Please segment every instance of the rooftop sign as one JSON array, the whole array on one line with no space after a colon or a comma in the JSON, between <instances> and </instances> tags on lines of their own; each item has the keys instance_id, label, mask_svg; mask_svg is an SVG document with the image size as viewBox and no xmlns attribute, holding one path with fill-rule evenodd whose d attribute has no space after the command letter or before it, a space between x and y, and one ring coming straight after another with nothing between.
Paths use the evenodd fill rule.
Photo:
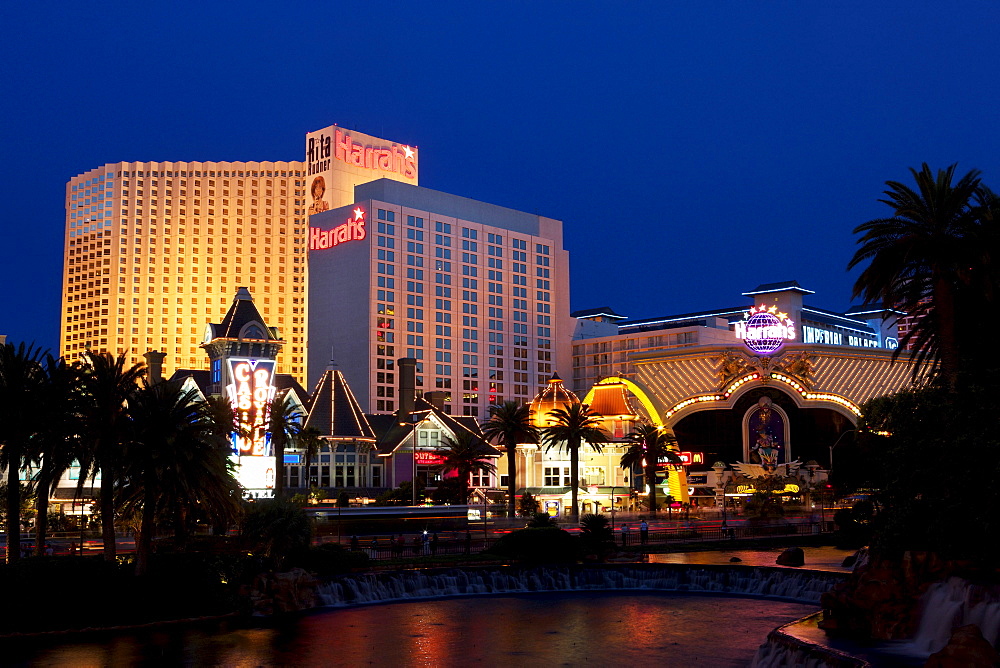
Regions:
<instances>
[{"instance_id":1,"label":"rooftop sign","mask_svg":"<svg viewBox=\"0 0 1000 668\"><path fill-rule=\"evenodd\" d=\"M785 340L793 340L797 337L793 321L788 318L787 314L778 312L776 306L759 305L744 313L744 320L735 324L735 334L737 338L742 339L748 348L759 355L768 355L779 349Z\"/></svg>"}]
</instances>

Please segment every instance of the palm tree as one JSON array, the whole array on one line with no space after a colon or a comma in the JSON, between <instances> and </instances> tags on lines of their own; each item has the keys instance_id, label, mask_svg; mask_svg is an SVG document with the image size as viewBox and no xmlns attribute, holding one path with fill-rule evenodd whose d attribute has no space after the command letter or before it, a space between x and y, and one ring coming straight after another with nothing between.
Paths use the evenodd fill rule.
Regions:
<instances>
[{"instance_id":1,"label":"palm tree","mask_svg":"<svg viewBox=\"0 0 1000 668\"><path fill-rule=\"evenodd\" d=\"M129 405L132 433L125 450L126 466L119 495L123 512L142 513L137 548L136 575L148 573L150 551L158 519L170 519L180 540L186 535L186 521L193 509L199 508L215 520L234 519L238 511L241 493L228 461L229 446L214 423L210 412L196 390L184 390L182 382L168 381L144 386L135 393Z\"/></svg>"},{"instance_id":2,"label":"palm tree","mask_svg":"<svg viewBox=\"0 0 1000 668\"><path fill-rule=\"evenodd\" d=\"M463 431L455 434L454 438L445 437L443 441L446 449L439 452L444 458L441 468L443 472L456 472L457 478L461 481L463 501L468 502L470 477L476 473L492 473L496 472L496 467L490 459L486 442L470 432Z\"/></svg>"},{"instance_id":3,"label":"palm tree","mask_svg":"<svg viewBox=\"0 0 1000 668\"><path fill-rule=\"evenodd\" d=\"M538 430L532 423L530 406L514 401L508 401L490 408L490 418L481 425L485 439L504 448L507 455L508 499L508 517L516 517L516 448L518 444L537 444L540 438Z\"/></svg>"},{"instance_id":4,"label":"palm tree","mask_svg":"<svg viewBox=\"0 0 1000 668\"><path fill-rule=\"evenodd\" d=\"M43 415L32 451L32 458L39 466L36 481L35 555L43 555L47 536L49 498L55 490L62 475L81 454L82 407L81 402L81 370L79 364L68 364L64 358L55 359L50 354L46 358L47 383L42 409ZM83 481L81 477L77 487L82 487Z\"/></svg>"},{"instance_id":5,"label":"palm tree","mask_svg":"<svg viewBox=\"0 0 1000 668\"><path fill-rule=\"evenodd\" d=\"M631 442L630 448L621 456L620 464L623 469L631 469L638 465L643 468L644 479L649 488L648 497L648 505L651 513L656 513L658 506L656 495L656 474L659 462L665 459L671 464L680 464L680 457L675 453L677 444L676 438L663 429L649 424L640 424L628 437Z\"/></svg>"},{"instance_id":6,"label":"palm tree","mask_svg":"<svg viewBox=\"0 0 1000 668\"><path fill-rule=\"evenodd\" d=\"M124 462L123 451L129 436L128 402L135 396L144 371L142 362L126 368L126 356L124 352L116 357L108 353L96 353L88 351L84 356L83 371L84 412L86 448L81 459L81 478L95 479L98 471L101 475L100 502L104 559L112 562L116 555L115 508L114 490Z\"/></svg>"},{"instance_id":7,"label":"palm tree","mask_svg":"<svg viewBox=\"0 0 1000 668\"><path fill-rule=\"evenodd\" d=\"M574 523L579 521L578 493L579 489L579 451L584 443L588 443L598 453L602 452L602 444L608 442L608 435L601 427L602 417L590 412L589 406L579 403L572 403L565 409L555 409L549 412L550 426L541 429L541 440L549 449L556 447L570 451L572 481L571 512Z\"/></svg>"},{"instance_id":8,"label":"palm tree","mask_svg":"<svg viewBox=\"0 0 1000 668\"><path fill-rule=\"evenodd\" d=\"M240 437L247 437L249 433L237 418L237 414L228 398L218 395L211 395L206 398L204 407L210 418L216 434L219 438L230 443L230 450L232 450L231 439L234 434Z\"/></svg>"},{"instance_id":9,"label":"palm tree","mask_svg":"<svg viewBox=\"0 0 1000 668\"><path fill-rule=\"evenodd\" d=\"M268 430L271 436L271 441L276 459L274 492L276 497L282 496L284 491L285 470L284 453L286 447L298 434L301 430L305 415L300 409L300 405L294 400L291 391L286 391L276 395L269 405L269 421Z\"/></svg>"},{"instance_id":10,"label":"palm tree","mask_svg":"<svg viewBox=\"0 0 1000 668\"><path fill-rule=\"evenodd\" d=\"M41 425L41 412L45 405L45 393L47 381L43 359L44 352L32 344L27 345L22 342L16 346L12 343L0 344L0 467L5 467L7 473L6 496L6 507L7 563L14 563L19 559L21 491L20 471L30 455L32 442Z\"/></svg>"},{"instance_id":11,"label":"palm tree","mask_svg":"<svg viewBox=\"0 0 1000 668\"><path fill-rule=\"evenodd\" d=\"M318 455L323 444L322 432L314 426L304 428L300 431L295 440L296 447L300 449L304 452L304 468L305 474L304 487L308 489L312 487L312 482L310 477L311 463Z\"/></svg>"},{"instance_id":12,"label":"palm tree","mask_svg":"<svg viewBox=\"0 0 1000 668\"><path fill-rule=\"evenodd\" d=\"M916 321L914 329L905 336L895 355L912 342L917 362L930 362L952 388L956 384L964 350L961 333L959 294L970 281L969 268L977 266L976 230L978 217L975 197L981 192L979 172L973 169L953 184L956 164L935 174L925 162L920 171L909 169L916 183L916 189L895 181L887 181L886 199L879 200L892 208L893 216L869 221L855 228L860 247L849 262L848 269L869 261L855 283L854 296L863 296L866 302L907 311Z\"/></svg>"}]
</instances>

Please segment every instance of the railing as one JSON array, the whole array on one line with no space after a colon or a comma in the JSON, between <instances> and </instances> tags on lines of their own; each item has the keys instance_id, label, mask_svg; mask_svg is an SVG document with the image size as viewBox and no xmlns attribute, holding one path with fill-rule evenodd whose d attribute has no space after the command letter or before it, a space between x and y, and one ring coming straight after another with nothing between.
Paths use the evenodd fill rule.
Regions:
<instances>
[{"instance_id":1,"label":"railing","mask_svg":"<svg viewBox=\"0 0 1000 668\"><path fill-rule=\"evenodd\" d=\"M759 526L747 525L732 526L724 528L720 526L693 527L677 527L650 529L644 536L642 531L633 526L628 533L619 533L616 537L616 541L623 546L635 546L659 544L665 544L673 542L702 542L807 535L824 533L823 528L819 522Z\"/></svg>"},{"instance_id":2,"label":"railing","mask_svg":"<svg viewBox=\"0 0 1000 668\"><path fill-rule=\"evenodd\" d=\"M614 536L615 543L621 546L640 549L644 546L743 540L762 538L802 536L825 533L819 522L760 526L741 525L724 528L719 526L703 527L678 527L650 529L645 535L636 527L626 533L616 532ZM484 537L482 532L472 531L468 539L460 532L439 535L437 542L433 541L433 534L429 534L427 542L423 540L423 535L409 535L400 540L389 535L359 538L356 549L365 553L373 560L404 560L439 556L479 554L495 544L499 537L492 534ZM350 547L350 542L346 539L341 543L346 547Z\"/></svg>"}]
</instances>

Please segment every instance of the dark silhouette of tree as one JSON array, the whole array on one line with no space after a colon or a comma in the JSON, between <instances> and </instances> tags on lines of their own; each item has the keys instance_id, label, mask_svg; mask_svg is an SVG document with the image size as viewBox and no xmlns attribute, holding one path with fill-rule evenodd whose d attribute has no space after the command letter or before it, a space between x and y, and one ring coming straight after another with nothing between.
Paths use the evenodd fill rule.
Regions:
<instances>
[{"instance_id":1,"label":"dark silhouette of tree","mask_svg":"<svg viewBox=\"0 0 1000 668\"><path fill-rule=\"evenodd\" d=\"M323 444L323 439L320 430L315 427L310 426L302 429L295 439L295 446L304 452L304 487L311 488L313 484L310 476L311 466L312 462L317 458Z\"/></svg>"},{"instance_id":2,"label":"dark silhouette of tree","mask_svg":"<svg viewBox=\"0 0 1000 668\"><path fill-rule=\"evenodd\" d=\"M469 484L471 475L475 473L495 473L496 467L490 458L487 443L470 432L461 431L455 434L453 438L446 437L442 439L445 449L438 452L445 458L440 467L443 473L454 472L461 483L462 496L463 502L467 503L470 491Z\"/></svg>"},{"instance_id":3,"label":"dark silhouette of tree","mask_svg":"<svg viewBox=\"0 0 1000 668\"><path fill-rule=\"evenodd\" d=\"M509 401L490 408L490 419L480 425L485 438L494 444L502 447L507 455L507 465L508 517L516 517L516 474L517 470L516 451L517 444L537 444L539 440L539 430L532 424L530 406L514 401Z\"/></svg>"},{"instance_id":4,"label":"dark silhouette of tree","mask_svg":"<svg viewBox=\"0 0 1000 668\"><path fill-rule=\"evenodd\" d=\"M892 209L892 217L872 220L855 227L859 246L848 265L848 270L868 262L855 284L853 296L861 296L869 303L902 310L915 319L915 327L904 336L896 356L907 346L912 346L915 360L929 363L953 390L974 346L974 320L982 310L982 301L996 277L997 227L995 199L981 186L980 173L974 169L954 182L956 164L934 173L925 162L920 171L910 169L916 188L894 181L887 181L886 199L879 200Z\"/></svg>"},{"instance_id":5,"label":"dark silhouette of tree","mask_svg":"<svg viewBox=\"0 0 1000 668\"><path fill-rule=\"evenodd\" d=\"M37 466L35 508L35 554L40 557L44 554L48 528L48 516L49 498L54 492L62 475L82 455L83 403L81 370L79 364L69 364L62 358L56 359L48 355L45 362L47 382L43 391L44 399L40 408L42 413L38 431L32 446L31 458ZM78 480L77 490L80 494L85 481L83 477Z\"/></svg>"},{"instance_id":6,"label":"dark silhouette of tree","mask_svg":"<svg viewBox=\"0 0 1000 668\"><path fill-rule=\"evenodd\" d=\"M6 496L6 507L7 563L14 564L20 558L20 515L22 486L19 478L21 470L31 454L32 440L41 428L47 388L43 351L33 345L7 343L0 346L0 466L5 467L7 473Z\"/></svg>"},{"instance_id":7,"label":"dark silhouette of tree","mask_svg":"<svg viewBox=\"0 0 1000 668\"><path fill-rule=\"evenodd\" d=\"M172 521L178 539L185 536L187 518L196 507L217 522L235 519L239 511L241 492L228 460L229 445L212 421L212 415L196 390L185 390L180 381L167 381L141 387L129 401L132 432L124 451L126 463L118 496L123 513L141 513L141 522L137 547L136 575L148 573L152 540L161 522Z\"/></svg>"},{"instance_id":8,"label":"dark silhouette of tree","mask_svg":"<svg viewBox=\"0 0 1000 668\"><path fill-rule=\"evenodd\" d=\"M94 480L99 471L101 475L100 503L104 559L111 562L116 558L115 505L114 495L116 483L120 481L124 457L124 447L130 436L130 428L127 406L138 390L138 384L145 370L141 363L126 368L126 352L115 357L109 353L96 353L89 351L83 355L83 393L84 447L80 456L81 472L80 477Z\"/></svg>"},{"instance_id":9,"label":"dark silhouette of tree","mask_svg":"<svg viewBox=\"0 0 1000 668\"><path fill-rule=\"evenodd\" d=\"M579 471L579 450L586 443L599 453L603 451L602 444L609 442L608 434L601 428L602 418L591 412L588 406L580 403L572 403L564 409L554 409L547 414L551 425L541 430L541 441L545 444L547 449L555 448L568 451L570 455L572 480L571 497L572 508L571 513L574 522L579 522L579 511L578 496L580 484Z\"/></svg>"},{"instance_id":10,"label":"dark silhouette of tree","mask_svg":"<svg viewBox=\"0 0 1000 668\"><path fill-rule=\"evenodd\" d=\"M620 465L623 469L629 470L637 466L642 467L645 483L649 486L648 503L650 512L656 514L658 506L656 487L656 476L658 465L661 460L666 460L668 464L674 464L678 465L682 462L676 453L677 441L675 437L664 429L649 424L640 424L628 437L631 442L630 448L621 456Z\"/></svg>"},{"instance_id":11,"label":"dark silhouette of tree","mask_svg":"<svg viewBox=\"0 0 1000 668\"><path fill-rule=\"evenodd\" d=\"M285 469L284 454L287 446L292 442L302 429L305 415L300 409L299 404L293 400L293 396L290 392L286 391L276 395L269 407L269 431L276 461L275 472L275 497L281 497L284 493Z\"/></svg>"}]
</instances>

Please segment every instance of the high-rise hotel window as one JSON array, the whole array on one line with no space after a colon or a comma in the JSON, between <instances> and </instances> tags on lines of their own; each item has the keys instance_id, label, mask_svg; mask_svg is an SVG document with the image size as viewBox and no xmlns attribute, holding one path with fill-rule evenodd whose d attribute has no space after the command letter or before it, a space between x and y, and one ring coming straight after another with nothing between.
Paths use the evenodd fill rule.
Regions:
<instances>
[{"instance_id":1,"label":"high-rise hotel window","mask_svg":"<svg viewBox=\"0 0 1000 668\"><path fill-rule=\"evenodd\" d=\"M451 234L452 230L452 226L450 223L446 223L439 221L435 221L435 231L440 232L447 234Z\"/></svg>"}]
</instances>

